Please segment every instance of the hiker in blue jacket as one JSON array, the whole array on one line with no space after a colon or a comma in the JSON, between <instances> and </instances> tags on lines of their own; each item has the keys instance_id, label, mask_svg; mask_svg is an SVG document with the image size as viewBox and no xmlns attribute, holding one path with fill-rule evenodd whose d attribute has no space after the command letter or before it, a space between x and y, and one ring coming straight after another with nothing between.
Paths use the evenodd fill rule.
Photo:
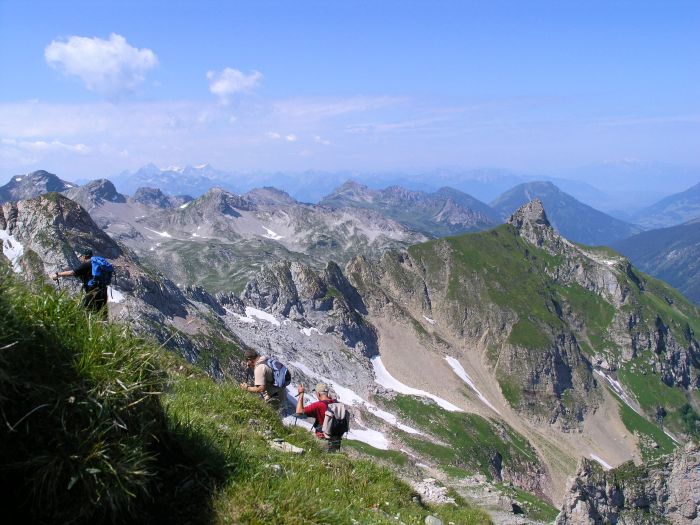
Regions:
<instances>
[{"instance_id":1,"label":"hiker in blue jacket","mask_svg":"<svg viewBox=\"0 0 700 525\"><path fill-rule=\"evenodd\" d=\"M111 278L112 266L100 257L95 257L96 261L93 261L93 252L89 249L85 249L80 254L81 264L76 268L58 272L52 277L57 283L60 277L77 277L82 281L84 294L81 304L89 311L97 313L107 319L107 303L108 299L107 286ZM93 268L96 264L101 266L100 273L104 274L108 274L106 277L93 275Z\"/></svg>"}]
</instances>

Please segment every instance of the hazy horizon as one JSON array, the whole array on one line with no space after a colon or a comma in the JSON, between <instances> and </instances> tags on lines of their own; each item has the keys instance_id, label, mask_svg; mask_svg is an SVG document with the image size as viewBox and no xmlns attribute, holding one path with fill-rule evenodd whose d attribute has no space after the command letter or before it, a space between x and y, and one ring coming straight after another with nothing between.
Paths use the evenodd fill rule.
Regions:
<instances>
[{"instance_id":1,"label":"hazy horizon","mask_svg":"<svg viewBox=\"0 0 700 525\"><path fill-rule=\"evenodd\" d=\"M182 1L165 6L130 2L24 2L0 0L0 67L4 74L0 94L0 180L42 168L69 180L105 177L153 163L161 167L208 163L220 170L239 173L325 171L378 172L492 169L578 180L600 186L585 170L593 166L668 166L679 172L700 171L700 73L695 66L699 50L700 3L692 2L589 2L580 5L552 1L473 3L388 2L372 5L355 2L330 6L317 1L301 4L244 2L233 5ZM674 183L669 173L658 175Z\"/></svg>"}]
</instances>

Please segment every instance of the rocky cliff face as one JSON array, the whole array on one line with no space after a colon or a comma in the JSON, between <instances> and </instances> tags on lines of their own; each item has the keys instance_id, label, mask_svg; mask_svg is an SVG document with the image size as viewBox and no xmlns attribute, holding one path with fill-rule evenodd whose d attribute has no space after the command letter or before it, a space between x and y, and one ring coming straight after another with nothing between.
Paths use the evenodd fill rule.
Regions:
<instances>
[{"instance_id":1,"label":"rocky cliff face","mask_svg":"<svg viewBox=\"0 0 700 525\"><path fill-rule=\"evenodd\" d=\"M700 522L700 449L697 444L691 444L679 448L671 455L665 456L640 467L629 463L606 472L598 464L584 459L579 466L575 477L571 482L561 511L556 521L556 525L601 525L609 523L631 525L653 524L696 525Z\"/></svg>"}]
</instances>

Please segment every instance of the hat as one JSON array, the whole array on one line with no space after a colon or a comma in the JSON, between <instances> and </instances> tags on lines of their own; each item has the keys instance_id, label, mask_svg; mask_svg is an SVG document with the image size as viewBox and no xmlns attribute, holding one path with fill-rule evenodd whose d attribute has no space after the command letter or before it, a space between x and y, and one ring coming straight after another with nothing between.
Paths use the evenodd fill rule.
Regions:
<instances>
[{"instance_id":1,"label":"hat","mask_svg":"<svg viewBox=\"0 0 700 525\"><path fill-rule=\"evenodd\" d=\"M91 249L87 248L86 249L82 249L80 252L80 255L84 257L91 257L93 256L93 252Z\"/></svg>"},{"instance_id":2,"label":"hat","mask_svg":"<svg viewBox=\"0 0 700 525\"><path fill-rule=\"evenodd\" d=\"M328 394L329 390L328 386L324 383L318 383L315 388L315 391L320 394L321 393Z\"/></svg>"},{"instance_id":3,"label":"hat","mask_svg":"<svg viewBox=\"0 0 700 525\"><path fill-rule=\"evenodd\" d=\"M247 359L251 359L255 358L259 356L259 353L254 349L250 348L246 348L243 353L246 360Z\"/></svg>"}]
</instances>

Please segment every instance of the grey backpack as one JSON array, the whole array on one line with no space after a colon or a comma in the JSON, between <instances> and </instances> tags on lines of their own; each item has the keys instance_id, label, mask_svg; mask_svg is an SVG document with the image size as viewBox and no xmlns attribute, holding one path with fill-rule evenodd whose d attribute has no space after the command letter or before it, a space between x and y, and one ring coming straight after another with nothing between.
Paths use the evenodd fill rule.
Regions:
<instances>
[{"instance_id":1,"label":"grey backpack","mask_svg":"<svg viewBox=\"0 0 700 525\"><path fill-rule=\"evenodd\" d=\"M336 401L327 404L324 422L322 427L322 431L326 439L340 439L345 433L349 431L349 423L350 413L346 406L342 402Z\"/></svg>"}]
</instances>

